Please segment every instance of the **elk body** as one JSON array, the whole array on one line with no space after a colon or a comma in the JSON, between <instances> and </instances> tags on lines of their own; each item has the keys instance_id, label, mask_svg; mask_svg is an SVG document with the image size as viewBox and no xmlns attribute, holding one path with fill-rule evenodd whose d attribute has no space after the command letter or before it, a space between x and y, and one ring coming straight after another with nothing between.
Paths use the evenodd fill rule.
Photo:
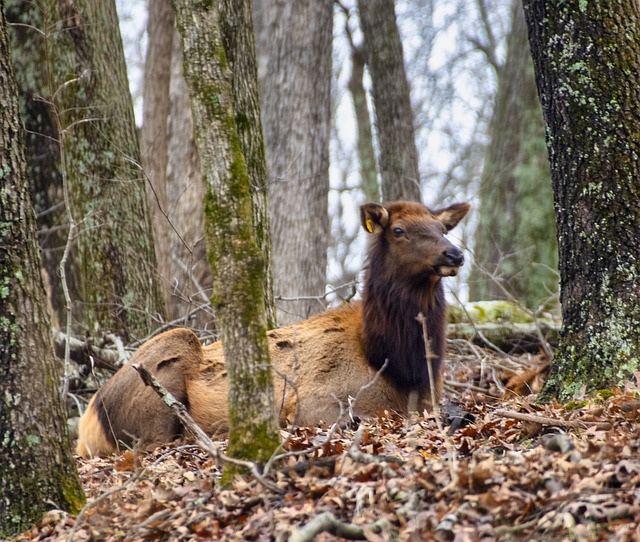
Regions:
<instances>
[{"instance_id":1,"label":"elk body","mask_svg":"<svg viewBox=\"0 0 640 542\"><path fill-rule=\"evenodd\" d=\"M332 422L340 415L340 403L346 405L351 398L357 398L351 408L356 416L370 417L383 410L394 410L400 413L428 408L433 400L438 400L442 386L442 370L446 333L446 306L441 278L456 275L464 260L463 253L444 237L469 212L469 203L460 203L435 211L417 203L395 202L382 205L368 203L360 207L361 224L370 237L362 301L346 304L295 324L268 332L276 400L281 424L314 425L321 421ZM77 452L81 456L104 455L135 442L146 446L170 441L182 432L179 422L154 391L147 387L134 369L127 364L95 394L80 422ZM177 329L162 334L144 344L130 361L148 368L177 399L187 405L194 420L209 434L224 436L227 430L227 381L221 343L202 347L196 336L188 329ZM415 319L421 312L425 316L436 398L431 396L422 324ZM384 365L384 369L374 382L375 375Z\"/></svg>"}]
</instances>

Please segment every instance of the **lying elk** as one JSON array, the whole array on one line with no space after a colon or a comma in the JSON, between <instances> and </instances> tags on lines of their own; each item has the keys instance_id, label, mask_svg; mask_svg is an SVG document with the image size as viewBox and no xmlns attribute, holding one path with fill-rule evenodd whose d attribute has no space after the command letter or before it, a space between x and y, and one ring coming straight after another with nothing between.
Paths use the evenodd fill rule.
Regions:
<instances>
[{"instance_id":1,"label":"lying elk","mask_svg":"<svg viewBox=\"0 0 640 542\"><path fill-rule=\"evenodd\" d=\"M444 237L468 212L470 205L462 202L434 212L417 203L394 202L383 205L368 203L360 207L361 226L371 235L362 302L347 303L301 322L268 332L270 353L275 375L274 384L281 424L314 425L321 421L332 422L340 415L340 404L358 398L352 406L355 415L369 417L385 409L406 413L409 408L420 410L439 398L442 386L442 363L445 346L446 306L441 278L456 275L464 260L462 251ZM144 344L130 361L148 368L178 400L186 404L193 418L209 434L224 435L227 430L227 380L221 343L203 347L191 330L177 329L162 334ZM170 441L182 432L179 420L128 364L122 368L94 396L80 422L77 452L81 456L102 455L116 451L120 444L131 445L134 441L146 446ZM422 324L415 319L421 312L425 317L435 394L432 398ZM373 379L383 366L380 377Z\"/></svg>"}]
</instances>

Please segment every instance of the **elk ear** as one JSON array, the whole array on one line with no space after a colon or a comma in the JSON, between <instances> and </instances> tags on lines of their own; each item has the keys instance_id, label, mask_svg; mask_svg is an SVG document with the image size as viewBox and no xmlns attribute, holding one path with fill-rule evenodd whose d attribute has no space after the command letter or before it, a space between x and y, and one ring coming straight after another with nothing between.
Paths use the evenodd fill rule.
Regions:
<instances>
[{"instance_id":1,"label":"elk ear","mask_svg":"<svg viewBox=\"0 0 640 542\"><path fill-rule=\"evenodd\" d=\"M456 203L446 208L433 211L433 213L436 219L443 223L447 230L453 229L467 214L471 206L469 202L462 203Z\"/></svg>"},{"instance_id":2,"label":"elk ear","mask_svg":"<svg viewBox=\"0 0 640 542\"><path fill-rule=\"evenodd\" d=\"M389 217L387 209L382 206L382 205L374 203L366 203L360 206L360 215L362 227L370 234L376 233L378 234L382 232L388 223Z\"/></svg>"}]
</instances>

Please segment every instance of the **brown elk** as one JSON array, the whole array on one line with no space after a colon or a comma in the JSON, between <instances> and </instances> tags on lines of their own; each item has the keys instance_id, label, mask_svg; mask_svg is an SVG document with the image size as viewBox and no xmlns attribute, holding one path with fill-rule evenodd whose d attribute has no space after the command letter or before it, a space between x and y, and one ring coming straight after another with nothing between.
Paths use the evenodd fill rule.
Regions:
<instances>
[{"instance_id":1,"label":"brown elk","mask_svg":"<svg viewBox=\"0 0 640 542\"><path fill-rule=\"evenodd\" d=\"M360 207L361 226L371 235L362 301L344 304L304 321L268 332L276 398L281 424L314 425L321 421L332 422L340 415L340 405L357 398L351 409L356 416L369 417L384 409L405 413L410 409L422 410L440 397L442 383L442 363L445 347L446 305L441 278L456 275L464 260L462 251L444 237L468 212L470 205L462 202L433 212L419 203L395 202L383 205L368 203ZM186 404L193 418L206 432L223 436L227 430L227 382L221 343L202 347L196 336L187 329L177 329L162 334L144 344L130 361L148 368L177 399ZM170 441L182 431L178 421L169 409L142 380L134 369L126 365L94 395L80 423L77 453L82 456L103 455L135 442L145 446ZM416 318L420 312L425 315L436 398L431 396L423 328ZM373 379L383 366L380 377Z\"/></svg>"}]
</instances>

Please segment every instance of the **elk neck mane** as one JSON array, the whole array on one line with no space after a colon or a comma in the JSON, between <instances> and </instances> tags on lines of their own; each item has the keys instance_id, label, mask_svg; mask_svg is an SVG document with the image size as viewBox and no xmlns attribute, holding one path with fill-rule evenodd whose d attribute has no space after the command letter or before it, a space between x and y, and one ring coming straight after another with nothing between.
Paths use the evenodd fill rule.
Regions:
<instances>
[{"instance_id":1,"label":"elk neck mane","mask_svg":"<svg viewBox=\"0 0 640 542\"><path fill-rule=\"evenodd\" d=\"M421 312L425 317L431 355L434 379L437 383L445 346L446 303L441 278L434 274L426 274L404 282L392 277L393 270L388 269L386 263L373 245L369 252L369 261L365 274L363 297L363 346L369 364L378 371L388 359L383 375L399 389L405 391L428 391L429 377L422 324L416 319Z\"/></svg>"}]
</instances>

